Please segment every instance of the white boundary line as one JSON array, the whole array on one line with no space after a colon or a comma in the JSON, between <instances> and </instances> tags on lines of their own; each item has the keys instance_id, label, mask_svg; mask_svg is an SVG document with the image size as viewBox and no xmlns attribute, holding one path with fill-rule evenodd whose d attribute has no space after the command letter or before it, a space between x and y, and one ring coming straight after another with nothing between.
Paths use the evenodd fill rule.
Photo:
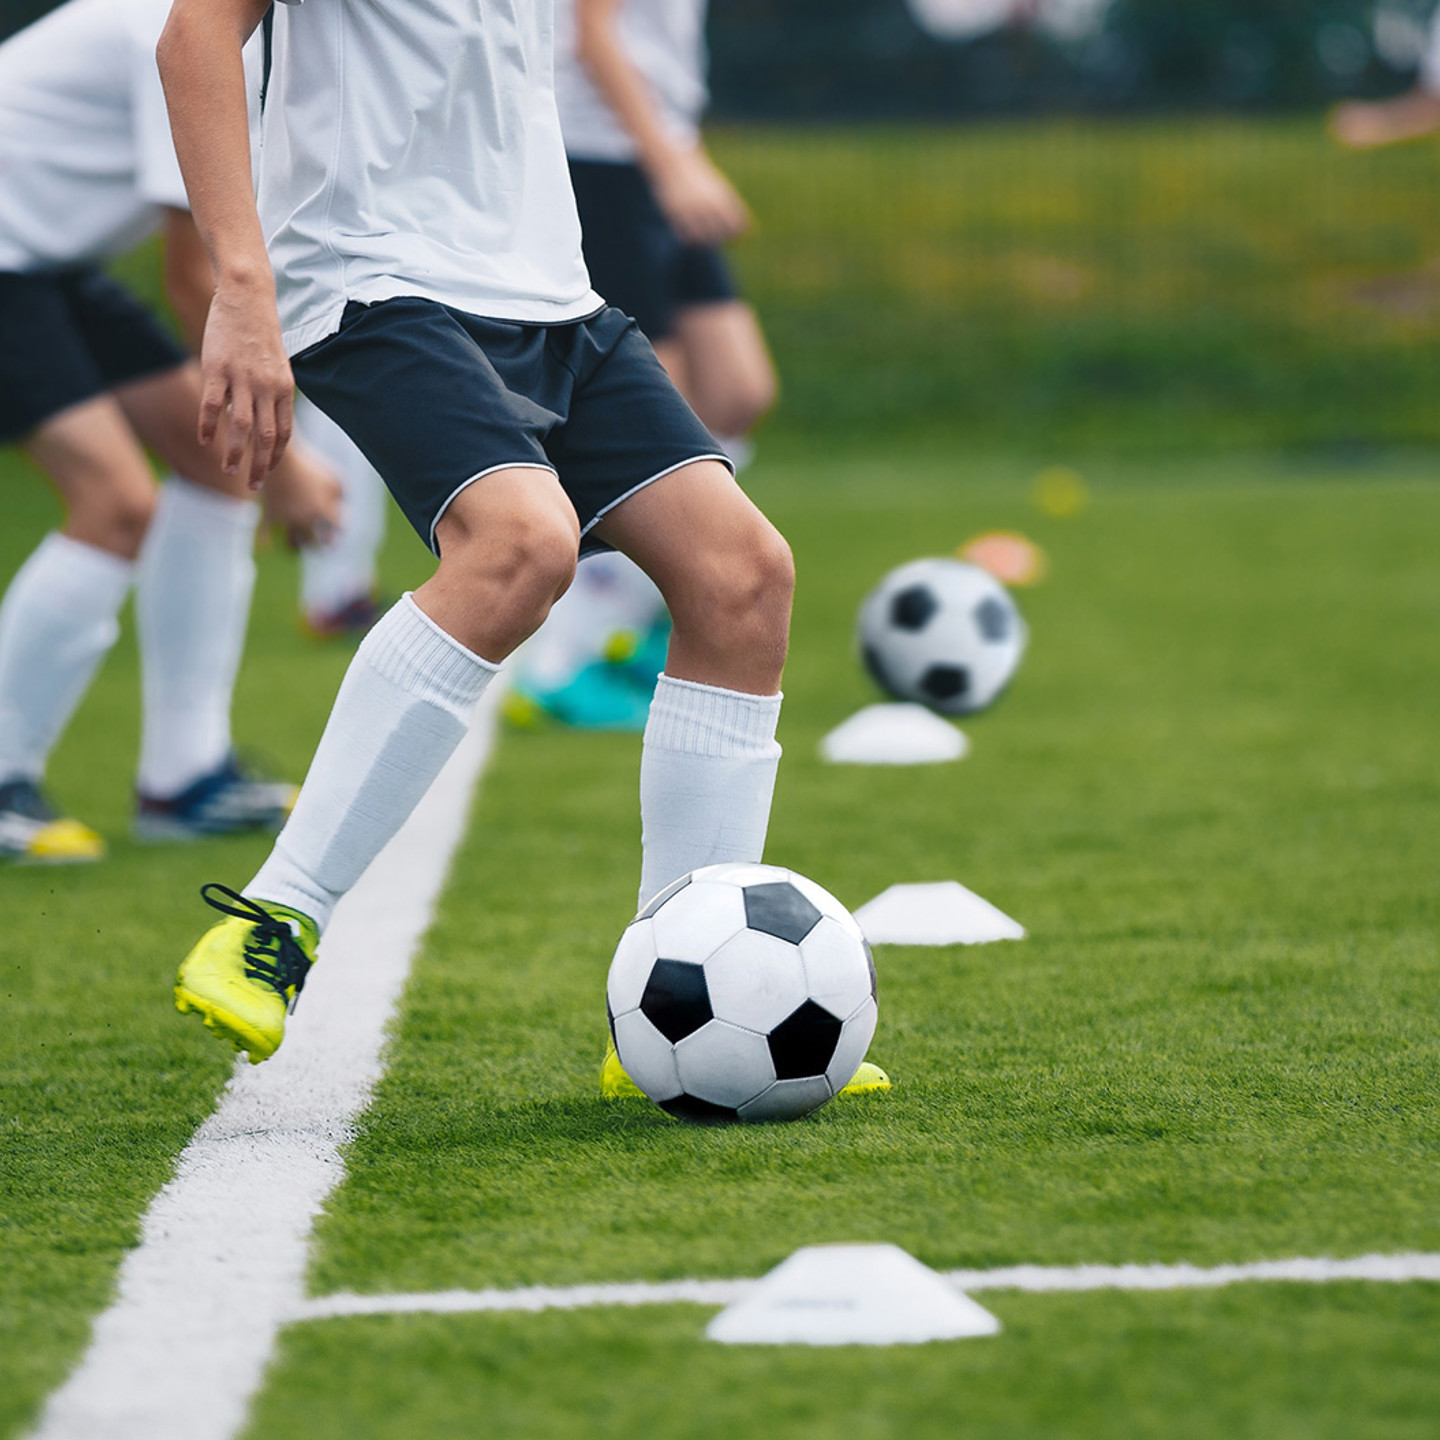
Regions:
<instances>
[{"instance_id":1,"label":"white boundary line","mask_svg":"<svg viewBox=\"0 0 1440 1440\"><path fill-rule=\"evenodd\" d=\"M52 1395L33 1434L39 1440L227 1440L245 1423L249 1401L261 1382L279 1330L300 1302L312 1224L345 1170L340 1150L381 1075L384 1035L466 823L472 792L491 747L503 680L489 686L470 732L413 815L339 906L325 937L322 962L312 973L280 1054L259 1068L240 1060L219 1105L180 1156L175 1177L158 1193L142 1223L142 1241L121 1266L116 1300L95 1322L89 1349L66 1383Z\"/></svg>"},{"instance_id":2,"label":"white boundary line","mask_svg":"<svg viewBox=\"0 0 1440 1440\"><path fill-rule=\"evenodd\" d=\"M1148 1291L1220 1287L1243 1282L1440 1282L1440 1254L1367 1255L1351 1259L1301 1258L1202 1268L1186 1264L1058 1267L1022 1266L984 1271L964 1270L945 1272L943 1277L964 1292L983 1290L1016 1290L1034 1292L1113 1290ZM721 1308L742 1298L761 1282L753 1279L586 1285L566 1288L532 1287L512 1290L446 1291L423 1294L336 1294L304 1300L289 1315L291 1322L361 1316L424 1313L531 1312L607 1306L637 1306L685 1303Z\"/></svg>"}]
</instances>

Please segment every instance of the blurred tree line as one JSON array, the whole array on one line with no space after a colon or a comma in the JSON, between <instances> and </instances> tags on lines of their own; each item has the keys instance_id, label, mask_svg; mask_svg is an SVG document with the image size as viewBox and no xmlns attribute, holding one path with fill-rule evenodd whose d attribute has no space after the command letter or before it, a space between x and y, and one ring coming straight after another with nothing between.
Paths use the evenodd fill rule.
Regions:
<instances>
[{"instance_id":1,"label":"blurred tree line","mask_svg":"<svg viewBox=\"0 0 1440 1440\"><path fill-rule=\"evenodd\" d=\"M712 0L710 27L715 118L943 118L971 115L1068 111L1314 108L1348 94L1372 94L1400 88L1413 73L1432 0L1244 0L1117 0L1092 7L1094 23L1068 34L1020 19L980 37L957 41L930 34L907 0ZM1045 8L1034 0L1021 11Z\"/></svg>"},{"instance_id":2,"label":"blurred tree line","mask_svg":"<svg viewBox=\"0 0 1440 1440\"><path fill-rule=\"evenodd\" d=\"M1030 112L1313 107L1346 94L1373 93L1402 86L1415 59L1413 42L1435 0L1124 0L1091 0L1093 22L1069 34L1019 19L990 33L965 40L939 38L916 17L928 7L912 0L712 0L710 26L715 114L718 119L841 119L934 118ZM52 8L56 0L0 0L0 35L11 33ZM1018 13L1045 14L1047 0L1013 0Z\"/></svg>"}]
</instances>

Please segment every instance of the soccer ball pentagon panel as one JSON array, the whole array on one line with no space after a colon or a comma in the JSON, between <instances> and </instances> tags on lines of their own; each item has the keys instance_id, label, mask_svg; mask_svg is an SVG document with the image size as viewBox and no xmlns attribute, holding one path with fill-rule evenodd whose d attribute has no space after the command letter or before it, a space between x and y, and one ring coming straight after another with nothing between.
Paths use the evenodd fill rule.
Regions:
<instances>
[{"instance_id":1,"label":"soccer ball pentagon panel","mask_svg":"<svg viewBox=\"0 0 1440 1440\"><path fill-rule=\"evenodd\" d=\"M865 1057L877 1019L875 971L862 931L845 907L819 885L786 869L758 864L723 864L695 870L656 895L628 926L616 950L607 981L607 1012L620 1063L646 1096L675 1117L701 1123L797 1119L824 1104L848 1083Z\"/></svg>"},{"instance_id":2,"label":"soccer ball pentagon panel","mask_svg":"<svg viewBox=\"0 0 1440 1440\"><path fill-rule=\"evenodd\" d=\"M859 642L865 665L879 686L898 700L918 702L949 716L974 714L993 703L1013 678L1029 638L1025 624L1006 588L980 567L953 559L931 558L914 561L889 573L862 603L859 619Z\"/></svg>"}]
</instances>

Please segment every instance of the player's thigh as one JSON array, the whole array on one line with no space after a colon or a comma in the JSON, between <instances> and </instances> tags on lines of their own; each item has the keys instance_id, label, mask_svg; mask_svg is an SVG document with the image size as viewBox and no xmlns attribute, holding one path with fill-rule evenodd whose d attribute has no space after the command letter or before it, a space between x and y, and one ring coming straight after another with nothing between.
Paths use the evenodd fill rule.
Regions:
<instances>
[{"instance_id":1,"label":"player's thigh","mask_svg":"<svg viewBox=\"0 0 1440 1440\"><path fill-rule=\"evenodd\" d=\"M504 468L483 475L457 493L435 525L435 533L440 555L439 573L462 569L515 572L538 572L543 580L559 580L568 585L580 547L580 524L573 505L553 470L527 466Z\"/></svg>"},{"instance_id":2,"label":"player's thigh","mask_svg":"<svg viewBox=\"0 0 1440 1440\"><path fill-rule=\"evenodd\" d=\"M775 368L754 310L740 299L688 305L676 312L674 340L683 358L688 396L702 420L719 434L739 434L748 431L773 403L778 389Z\"/></svg>"},{"instance_id":3,"label":"player's thigh","mask_svg":"<svg viewBox=\"0 0 1440 1440\"><path fill-rule=\"evenodd\" d=\"M48 417L29 436L23 448L55 485L67 510L66 532L74 538L129 557L137 553L154 506L155 486L149 463L120 406L112 396L100 394Z\"/></svg>"},{"instance_id":4,"label":"player's thigh","mask_svg":"<svg viewBox=\"0 0 1440 1440\"><path fill-rule=\"evenodd\" d=\"M793 561L784 538L738 485L728 467L714 460L702 458L660 477L621 502L595 527L594 535L636 561L656 583L679 622L706 623L707 616L754 604L787 612L793 584Z\"/></svg>"},{"instance_id":5,"label":"player's thigh","mask_svg":"<svg viewBox=\"0 0 1440 1440\"><path fill-rule=\"evenodd\" d=\"M242 464L237 475L226 475L222 469L219 448L202 444L197 436L201 386L199 366L190 360L178 367L117 386L114 397L137 435L170 468L192 482L242 499L248 495L248 467Z\"/></svg>"}]
</instances>

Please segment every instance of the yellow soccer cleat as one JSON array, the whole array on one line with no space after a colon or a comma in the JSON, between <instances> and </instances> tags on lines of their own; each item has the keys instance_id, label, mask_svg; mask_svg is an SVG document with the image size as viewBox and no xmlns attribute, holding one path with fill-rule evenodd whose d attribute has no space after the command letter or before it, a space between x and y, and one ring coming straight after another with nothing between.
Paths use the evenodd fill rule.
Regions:
<instances>
[{"instance_id":1,"label":"yellow soccer cleat","mask_svg":"<svg viewBox=\"0 0 1440 1440\"><path fill-rule=\"evenodd\" d=\"M606 1099L628 1099L633 1098L646 1099L644 1092L633 1082L621 1064L612 1038L607 1041L607 1047L600 1074L601 1096Z\"/></svg>"},{"instance_id":2,"label":"yellow soccer cleat","mask_svg":"<svg viewBox=\"0 0 1440 1440\"><path fill-rule=\"evenodd\" d=\"M229 918L212 927L181 963L174 987L175 1006L181 1013L199 1012L207 1029L231 1043L237 1052L246 1052L251 1063L257 1065L275 1053L283 1039L286 1012L292 1009L316 956L319 934L314 922L298 910L268 902L263 905L216 883L201 887L202 899Z\"/></svg>"},{"instance_id":3,"label":"yellow soccer cleat","mask_svg":"<svg viewBox=\"0 0 1440 1440\"><path fill-rule=\"evenodd\" d=\"M846 1086L841 1089L838 1095L847 1096L878 1094L892 1089L892 1083L887 1073L880 1066L868 1061L864 1061Z\"/></svg>"},{"instance_id":4,"label":"yellow soccer cleat","mask_svg":"<svg viewBox=\"0 0 1440 1440\"><path fill-rule=\"evenodd\" d=\"M16 779L0 785L0 860L21 864L68 864L92 862L104 857L106 843L98 833L77 820L61 817L32 780Z\"/></svg>"}]
</instances>

